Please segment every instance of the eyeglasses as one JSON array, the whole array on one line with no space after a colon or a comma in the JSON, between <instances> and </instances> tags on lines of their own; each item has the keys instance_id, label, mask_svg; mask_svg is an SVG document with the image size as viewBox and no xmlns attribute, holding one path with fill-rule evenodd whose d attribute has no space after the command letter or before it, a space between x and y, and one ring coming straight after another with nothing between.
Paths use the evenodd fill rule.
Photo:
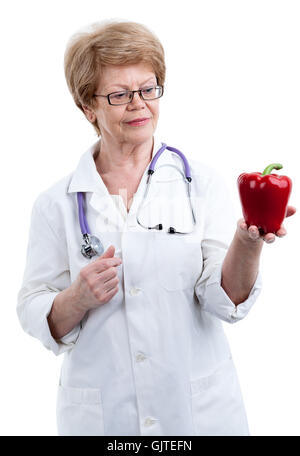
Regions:
<instances>
[{"instance_id":1,"label":"eyeglasses","mask_svg":"<svg viewBox=\"0 0 300 456\"><path fill-rule=\"evenodd\" d=\"M153 100L159 98L163 95L164 87L157 85L159 86L150 87L133 91L121 91L115 92L105 95L94 94L94 97L103 97L107 98L109 105L121 105L131 103L133 99L135 93L139 93L140 97L144 100Z\"/></svg>"}]
</instances>

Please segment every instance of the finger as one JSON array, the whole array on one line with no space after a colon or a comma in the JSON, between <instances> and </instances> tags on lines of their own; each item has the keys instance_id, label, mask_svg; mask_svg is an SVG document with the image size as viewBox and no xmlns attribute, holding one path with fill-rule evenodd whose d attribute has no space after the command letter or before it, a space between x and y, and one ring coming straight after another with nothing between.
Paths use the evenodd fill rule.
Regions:
<instances>
[{"instance_id":1,"label":"finger","mask_svg":"<svg viewBox=\"0 0 300 456\"><path fill-rule=\"evenodd\" d=\"M112 289L116 287L118 285L119 281L118 277L115 277L105 283L104 291L107 292L108 292Z\"/></svg>"},{"instance_id":2,"label":"finger","mask_svg":"<svg viewBox=\"0 0 300 456\"><path fill-rule=\"evenodd\" d=\"M270 244L268 243L273 243L275 241L275 237L274 233L267 233L267 234L263 236L263 240L267 243Z\"/></svg>"},{"instance_id":3,"label":"finger","mask_svg":"<svg viewBox=\"0 0 300 456\"><path fill-rule=\"evenodd\" d=\"M286 212L286 217L288 217L294 215L297 210L294 206L288 206Z\"/></svg>"},{"instance_id":4,"label":"finger","mask_svg":"<svg viewBox=\"0 0 300 456\"><path fill-rule=\"evenodd\" d=\"M237 224L238 224L238 228L244 231L247 231L248 227L244 219L240 219Z\"/></svg>"},{"instance_id":5,"label":"finger","mask_svg":"<svg viewBox=\"0 0 300 456\"><path fill-rule=\"evenodd\" d=\"M118 291L118 286L117 286L113 288L109 291L105 292L105 296L103 302L103 303L107 303Z\"/></svg>"},{"instance_id":6,"label":"finger","mask_svg":"<svg viewBox=\"0 0 300 456\"><path fill-rule=\"evenodd\" d=\"M103 282L104 283L108 281L117 276L117 271L116 267L111 267L100 273L99 276Z\"/></svg>"},{"instance_id":7,"label":"finger","mask_svg":"<svg viewBox=\"0 0 300 456\"><path fill-rule=\"evenodd\" d=\"M99 260L105 258L110 258L114 256L115 251L115 247L112 245L110 245L104 253L99 257L96 259Z\"/></svg>"},{"instance_id":8,"label":"finger","mask_svg":"<svg viewBox=\"0 0 300 456\"><path fill-rule=\"evenodd\" d=\"M280 237L284 237L287 233L287 232L283 225L282 225L278 231L276 232L276 236Z\"/></svg>"},{"instance_id":9,"label":"finger","mask_svg":"<svg viewBox=\"0 0 300 456\"><path fill-rule=\"evenodd\" d=\"M112 257L114 258L105 258L100 261L95 261L93 264L93 270L98 273L100 273L112 267L116 267L122 264L122 260L121 259L117 257Z\"/></svg>"},{"instance_id":10,"label":"finger","mask_svg":"<svg viewBox=\"0 0 300 456\"><path fill-rule=\"evenodd\" d=\"M259 239L260 235L259 231L257 227L258 226L252 225L248 228L248 233L250 238L253 240L255 240Z\"/></svg>"}]
</instances>

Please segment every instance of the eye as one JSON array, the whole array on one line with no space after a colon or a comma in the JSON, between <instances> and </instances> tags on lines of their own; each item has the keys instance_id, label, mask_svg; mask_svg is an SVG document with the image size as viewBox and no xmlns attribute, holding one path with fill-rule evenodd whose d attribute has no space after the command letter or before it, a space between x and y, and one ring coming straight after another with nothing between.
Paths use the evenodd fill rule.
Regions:
<instances>
[{"instance_id":1,"label":"eye","mask_svg":"<svg viewBox=\"0 0 300 456\"><path fill-rule=\"evenodd\" d=\"M153 92L154 88L155 87L150 87L148 88L142 89L143 93L149 94Z\"/></svg>"},{"instance_id":2,"label":"eye","mask_svg":"<svg viewBox=\"0 0 300 456\"><path fill-rule=\"evenodd\" d=\"M113 94L112 93L111 98L116 99L121 99L126 97L127 93L128 92L118 92Z\"/></svg>"}]
</instances>

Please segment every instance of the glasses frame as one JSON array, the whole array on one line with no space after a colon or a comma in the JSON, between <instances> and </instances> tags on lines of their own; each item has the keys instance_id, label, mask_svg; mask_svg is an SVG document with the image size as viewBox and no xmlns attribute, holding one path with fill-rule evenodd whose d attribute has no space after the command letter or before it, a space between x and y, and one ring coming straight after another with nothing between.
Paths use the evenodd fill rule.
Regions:
<instances>
[{"instance_id":1,"label":"glasses frame","mask_svg":"<svg viewBox=\"0 0 300 456\"><path fill-rule=\"evenodd\" d=\"M152 86L144 89L132 90L119 91L113 92L107 95L94 94L93 97L102 97L107 98L109 105L116 106L118 106L128 104L132 102L135 93L139 93L139 96L145 101L149 101L153 100L158 99L163 96L164 90L164 86L160 85L155 85L157 86ZM111 95L117 94L118 93L130 93L131 95L131 100L128 102L116 104L115 103L111 103L110 98ZM141 93L145 90L147 90L150 88L156 88L154 89L160 88L161 90L161 96L150 99L148 97L147 99L143 97L143 93Z\"/></svg>"}]
</instances>

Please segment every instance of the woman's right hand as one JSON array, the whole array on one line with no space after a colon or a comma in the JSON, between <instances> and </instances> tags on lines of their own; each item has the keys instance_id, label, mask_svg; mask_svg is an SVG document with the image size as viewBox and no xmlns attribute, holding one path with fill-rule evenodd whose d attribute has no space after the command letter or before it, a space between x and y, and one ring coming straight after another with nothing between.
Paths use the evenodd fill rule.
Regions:
<instances>
[{"instance_id":1,"label":"woman's right hand","mask_svg":"<svg viewBox=\"0 0 300 456\"><path fill-rule=\"evenodd\" d=\"M77 278L71 286L75 295L75 299L74 301L78 310L86 311L97 308L106 303L118 292L118 286L119 280L117 274L117 268L123 261L119 258L114 256L115 250L114 246L111 245L102 255L93 262L82 268Z\"/></svg>"}]
</instances>

